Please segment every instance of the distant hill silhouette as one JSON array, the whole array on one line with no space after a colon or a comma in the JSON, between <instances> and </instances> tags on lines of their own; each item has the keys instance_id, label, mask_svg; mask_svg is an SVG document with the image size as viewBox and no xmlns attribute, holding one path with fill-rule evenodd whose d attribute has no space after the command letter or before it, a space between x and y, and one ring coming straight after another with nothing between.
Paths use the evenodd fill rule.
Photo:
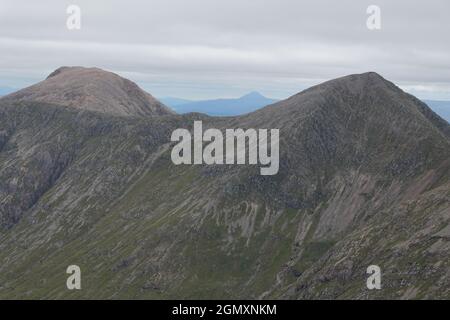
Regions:
<instances>
[{"instance_id":1,"label":"distant hill silhouette","mask_svg":"<svg viewBox=\"0 0 450 320\"><path fill-rule=\"evenodd\" d=\"M277 102L278 100L267 98L257 92L253 92L236 99L219 99L195 101L181 98L169 97L159 98L160 101L174 110L179 113L199 112L214 116L228 116L239 115L255 111L270 104ZM450 101L427 100L423 100L430 108L448 122L450 122Z\"/></svg>"},{"instance_id":2,"label":"distant hill silhouette","mask_svg":"<svg viewBox=\"0 0 450 320\"><path fill-rule=\"evenodd\" d=\"M171 97L165 97L163 98L159 98L159 102L160 101L166 105L171 107L172 108L182 105L195 102L196 101L181 98Z\"/></svg>"},{"instance_id":3,"label":"distant hill silhouette","mask_svg":"<svg viewBox=\"0 0 450 320\"><path fill-rule=\"evenodd\" d=\"M176 98L166 98L160 99L163 103L169 106L177 112L182 114L192 112L197 112L215 116L227 116L238 115L248 113L273 103L277 102L277 100L265 97L257 92L251 92L239 98L233 99L220 99L196 101L192 101Z\"/></svg>"},{"instance_id":4,"label":"distant hill silhouette","mask_svg":"<svg viewBox=\"0 0 450 320\"><path fill-rule=\"evenodd\" d=\"M450 123L450 101L446 101L428 100L424 100L425 103L434 111L448 122Z\"/></svg>"},{"instance_id":5,"label":"distant hill silhouette","mask_svg":"<svg viewBox=\"0 0 450 320\"><path fill-rule=\"evenodd\" d=\"M15 91L16 90L9 87L0 87L0 96L6 95Z\"/></svg>"}]
</instances>

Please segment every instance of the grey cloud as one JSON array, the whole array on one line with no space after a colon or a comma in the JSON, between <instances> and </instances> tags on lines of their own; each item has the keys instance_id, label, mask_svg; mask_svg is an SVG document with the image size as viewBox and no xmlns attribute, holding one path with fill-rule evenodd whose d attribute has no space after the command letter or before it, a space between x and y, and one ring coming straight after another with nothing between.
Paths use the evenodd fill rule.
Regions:
<instances>
[{"instance_id":1,"label":"grey cloud","mask_svg":"<svg viewBox=\"0 0 450 320\"><path fill-rule=\"evenodd\" d=\"M241 1L233 0L212 1L208 0L98 1L79 0L67 1L48 1L1 0L0 5L0 69L2 86L22 86L38 80L60 65L79 65L103 67L128 76L156 95L183 95L189 98L233 95L243 93L248 89L257 89L277 97L282 97L324 80L348 74L373 70L411 91L428 97L433 94L450 99L450 42L445 40L450 31L450 22L447 17L450 7L449 1L309 1L287 0ZM65 27L66 9L69 4L78 4L82 11L82 30L69 32ZM366 9L369 4L379 4L382 15L382 30L370 31L365 27Z\"/></svg>"}]
</instances>

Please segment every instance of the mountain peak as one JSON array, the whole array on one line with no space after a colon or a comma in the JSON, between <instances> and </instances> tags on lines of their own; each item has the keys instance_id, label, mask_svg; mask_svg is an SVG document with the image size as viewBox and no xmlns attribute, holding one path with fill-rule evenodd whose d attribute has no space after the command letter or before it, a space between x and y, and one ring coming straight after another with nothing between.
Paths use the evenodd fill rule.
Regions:
<instances>
[{"instance_id":1,"label":"mountain peak","mask_svg":"<svg viewBox=\"0 0 450 320\"><path fill-rule=\"evenodd\" d=\"M149 116L169 114L173 112L157 100L152 96L140 88L137 84L114 73L97 68L73 67L63 66L50 73L48 77L43 81L5 97L2 99L15 100L23 100L47 102L80 109L94 111L109 114L123 116Z\"/></svg>"},{"instance_id":2,"label":"mountain peak","mask_svg":"<svg viewBox=\"0 0 450 320\"><path fill-rule=\"evenodd\" d=\"M249 99L249 98L253 99L257 98L261 98L265 99L265 97L263 95L256 91L253 91L249 93L244 95L241 97L239 98L242 99Z\"/></svg>"},{"instance_id":3,"label":"mountain peak","mask_svg":"<svg viewBox=\"0 0 450 320\"><path fill-rule=\"evenodd\" d=\"M63 73L73 72L77 71L79 72L84 71L88 72L87 71L95 72L93 71L102 72L107 72L109 71L105 71L99 68L93 67L87 68L89 67L75 66L61 66L49 74L47 78L45 79L49 79Z\"/></svg>"},{"instance_id":4,"label":"mountain peak","mask_svg":"<svg viewBox=\"0 0 450 320\"><path fill-rule=\"evenodd\" d=\"M372 71L358 74L352 74L329 80L306 89L292 96L291 99L295 99L306 94L312 94L321 91L320 95L328 94L334 97L336 93L341 94L344 92L349 95L353 95L358 96L362 94L366 95L370 94L377 95L381 93L392 92L405 94L402 90L393 83L387 80L377 73Z\"/></svg>"},{"instance_id":5,"label":"mountain peak","mask_svg":"<svg viewBox=\"0 0 450 320\"><path fill-rule=\"evenodd\" d=\"M304 90L294 95L289 98L256 111L258 121L284 121L296 119L303 119L309 117L316 117L319 122L323 121L322 117L334 115L334 126L338 118L342 121L341 125L347 126L348 119L358 119L358 124L373 122L388 123L398 118L398 122L408 119L413 122L432 127L441 132L445 137L450 137L450 127L446 121L441 118L420 100L404 91L396 85L375 72L365 72L365 73L349 75L327 81Z\"/></svg>"},{"instance_id":6,"label":"mountain peak","mask_svg":"<svg viewBox=\"0 0 450 320\"><path fill-rule=\"evenodd\" d=\"M334 79L325 82L321 85L331 84L344 85L349 85L358 87L368 85L378 85L382 84L386 85L391 88L394 86L393 83L387 80L383 77L377 73L372 71L358 74L353 74Z\"/></svg>"}]
</instances>

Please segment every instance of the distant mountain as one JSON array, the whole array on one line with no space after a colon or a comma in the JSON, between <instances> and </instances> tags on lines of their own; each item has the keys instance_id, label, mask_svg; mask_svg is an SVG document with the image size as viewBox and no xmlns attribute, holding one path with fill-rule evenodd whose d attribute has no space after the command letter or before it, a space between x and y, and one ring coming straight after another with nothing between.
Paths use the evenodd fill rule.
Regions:
<instances>
[{"instance_id":1,"label":"distant mountain","mask_svg":"<svg viewBox=\"0 0 450 320\"><path fill-rule=\"evenodd\" d=\"M172 97L162 97L164 98L159 98L159 102L160 101L173 109L178 106L194 102L193 100L189 100L180 98Z\"/></svg>"},{"instance_id":2,"label":"distant mountain","mask_svg":"<svg viewBox=\"0 0 450 320\"><path fill-rule=\"evenodd\" d=\"M3 96L11 93L17 90L9 87L0 87L0 96Z\"/></svg>"},{"instance_id":3,"label":"distant mountain","mask_svg":"<svg viewBox=\"0 0 450 320\"><path fill-rule=\"evenodd\" d=\"M428 100L424 100L425 103L439 115L443 118L448 122L450 123L450 101L444 101Z\"/></svg>"},{"instance_id":4,"label":"distant mountain","mask_svg":"<svg viewBox=\"0 0 450 320\"><path fill-rule=\"evenodd\" d=\"M197 299L449 299L450 292L450 126L425 104L375 73L370 72L335 79L307 89L287 99L239 117L211 117L198 114L168 114L127 118L105 97L104 84L86 89L96 108L92 110L80 100L82 107L21 99L0 99L0 299ZM273 176L261 176L259 168L251 165L173 165L171 134L177 128L192 129L194 120L202 120L205 128L280 128L279 173ZM81 90L77 86L59 87L55 83L35 97L66 98L69 105ZM65 269L72 264L80 266L82 273L82 290L67 290ZM367 290L367 267L378 264L382 273L382 290ZM125 106L136 106L136 98L132 93L124 102ZM123 95L122 86L116 87L114 94ZM64 83L72 85L76 79L65 79Z\"/></svg>"},{"instance_id":5,"label":"distant mountain","mask_svg":"<svg viewBox=\"0 0 450 320\"><path fill-rule=\"evenodd\" d=\"M168 107L170 107L177 112L183 114L183 113L196 112L204 113L213 116L228 116L239 115L255 111L270 104L277 102L278 100L267 98L256 92L252 92L237 99L220 99L196 101L173 97L166 97L158 99ZM450 122L450 101L423 100L430 108L448 122Z\"/></svg>"},{"instance_id":6,"label":"distant mountain","mask_svg":"<svg viewBox=\"0 0 450 320\"><path fill-rule=\"evenodd\" d=\"M145 116L171 114L173 112L149 94L138 87L135 83L116 74L96 68L72 67L61 67L53 72L44 80L34 85L3 97L2 100L21 101L35 101L51 103L67 106L79 109L101 112L113 115L128 116Z\"/></svg>"},{"instance_id":7,"label":"distant mountain","mask_svg":"<svg viewBox=\"0 0 450 320\"><path fill-rule=\"evenodd\" d=\"M192 112L204 113L213 116L228 116L239 115L251 112L268 105L277 102L277 100L265 97L257 92L252 92L236 99L220 99L196 101L185 103L178 103L179 101L174 100L176 104L170 104L168 100L163 100L176 111L182 114Z\"/></svg>"}]
</instances>

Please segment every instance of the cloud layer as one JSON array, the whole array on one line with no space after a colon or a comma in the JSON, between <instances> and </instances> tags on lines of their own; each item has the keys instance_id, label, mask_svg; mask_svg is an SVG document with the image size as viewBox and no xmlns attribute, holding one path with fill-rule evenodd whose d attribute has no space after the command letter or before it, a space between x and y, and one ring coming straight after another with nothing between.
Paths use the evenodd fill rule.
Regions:
<instances>
[{"instance_id":1,"label":"cloud layer","mask_svg":"<svg viewBox=\"0 0 450 320\"><path fill-rule=\"evenodd\" d=\"M0 0L0 86L21 87L36 82L61 65L97 66L117 72L136 81L155 96L180 96L188 98L203 98L236 96L251 90L259 90L267 95L282 98L322 81L352 73L375 71L422 98L450 99L450 41L446 40L450 33L449 2L444 0L416 1L361 1L236 0L218 1L204 0L100 1L78 0L67 1L53 0L30 1L18 0ZM81 7L81 30L69 31L66 27L66 9L71 3ZM381 7L381 30L371 31L366 28L366 9L371 3Z\"/></svg>"}]
</instances>

